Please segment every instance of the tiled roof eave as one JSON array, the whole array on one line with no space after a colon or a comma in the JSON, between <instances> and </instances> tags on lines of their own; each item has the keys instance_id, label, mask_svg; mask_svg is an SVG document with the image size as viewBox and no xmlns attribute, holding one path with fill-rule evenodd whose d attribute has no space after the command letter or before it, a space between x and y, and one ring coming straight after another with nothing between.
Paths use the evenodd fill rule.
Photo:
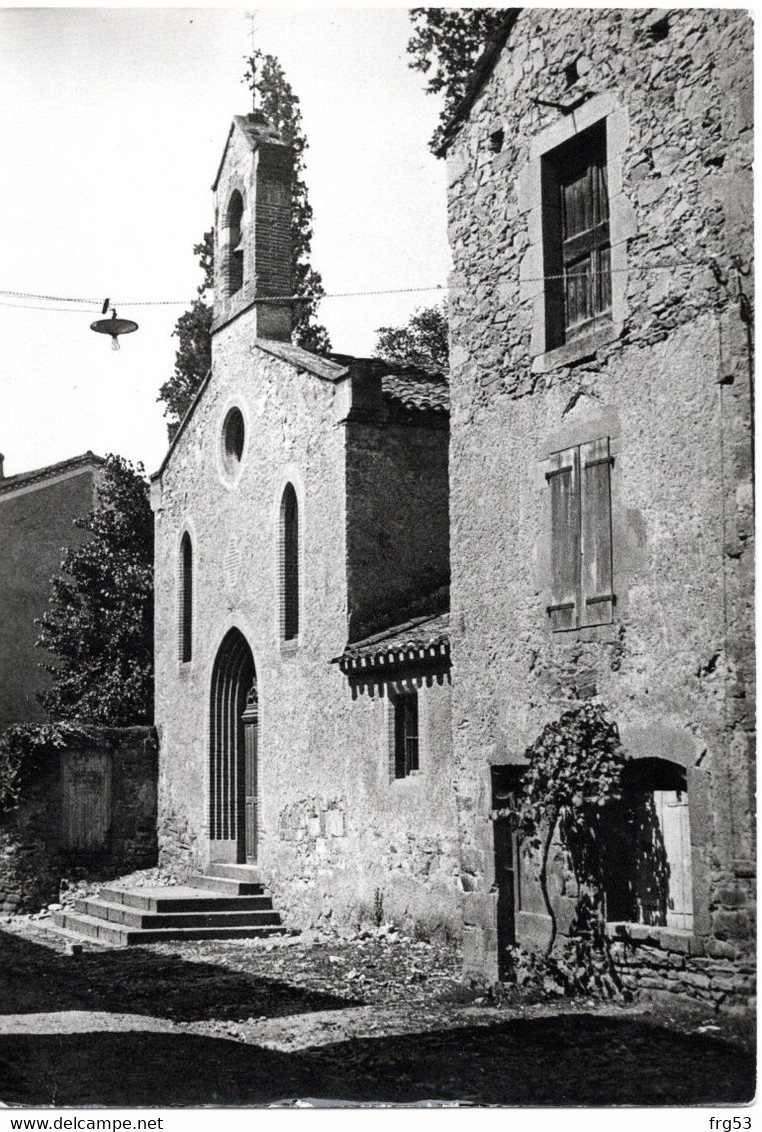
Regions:
<instances>
[{"instance_id":1,"label":"tiled roof eave","mask_svg":"<svg viewBox=\"0 0 762 1132\"><path fill-rule=\"evenodd\" d=\"M376 652L348 653L336 659L345 674L358 674L364 671L396 672L406 667L425 665L444 665L449 663L450 649L449 640L442 638L427 643L403 644Z\"/></svg>"}]
</instances>

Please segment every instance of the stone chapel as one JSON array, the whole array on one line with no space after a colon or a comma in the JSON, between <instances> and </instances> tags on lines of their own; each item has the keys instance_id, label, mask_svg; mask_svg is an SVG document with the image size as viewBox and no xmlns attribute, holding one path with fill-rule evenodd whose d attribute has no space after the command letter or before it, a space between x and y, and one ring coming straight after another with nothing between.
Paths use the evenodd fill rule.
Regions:
<instances>
[{"instance_id":1,"label":"stone chapel","mask_svg":"<svg viewBox=\"0 0 762 1132\"><path fill-rule=\"evenodd\" d=\"M159 836L162 862L178 874L222 864L230 876L254 864L290 926L394 921L451 935L458 932L458 852L450 750L448 391L444 375L341 355L316 356L291 344L290 212L292 160L290 151L257 112L233 119L215 183L215 298L211 368L151 484L156 526L156 720L161 747Z\"/></svg>"}]
</instances>

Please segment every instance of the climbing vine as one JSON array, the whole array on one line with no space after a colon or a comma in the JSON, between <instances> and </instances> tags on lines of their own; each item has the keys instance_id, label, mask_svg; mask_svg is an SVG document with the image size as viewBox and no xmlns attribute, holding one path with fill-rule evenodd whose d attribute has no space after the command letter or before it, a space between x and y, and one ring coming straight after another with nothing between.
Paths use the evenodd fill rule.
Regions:
<instances>
[{"instance_id":1,"label":"climbing vine","mask_svg":"<svg viewBox=\"0 0 762 1132\"><path fill-rule=\"evenodd\" d=\"M604 707L585 702L565 712L559 720L548 723L526 753L528 761L516 807L515 822L524 850L539 853L539 883L551 926L543 962L512 955L513 966L533 968L534 972L563 986L565 990L614 992L619 986L606 944L604 900L605 826L612 807L621 797L621 783L625 757L616 725L608 719ZM548 891L548 862L553 844L559 841L574 875L577 891L576 913L560 956L553 955L558 933L557 917Z\"/></svg>"},{"instance_id":2,"label":"climbing vine","mask_svg":"<svg viewBox=\"0 0 762 1132\"><path fill-rule=\"evenodd\" d=\"M60 749L82 739L91 737L91 732L76 724L59 723L55 724L24 724L12 726L0 733L0 817L15 810L28 782L32 780L41 768L42 762L49 757L53 750Z\"/></svg>"}]
</instances>

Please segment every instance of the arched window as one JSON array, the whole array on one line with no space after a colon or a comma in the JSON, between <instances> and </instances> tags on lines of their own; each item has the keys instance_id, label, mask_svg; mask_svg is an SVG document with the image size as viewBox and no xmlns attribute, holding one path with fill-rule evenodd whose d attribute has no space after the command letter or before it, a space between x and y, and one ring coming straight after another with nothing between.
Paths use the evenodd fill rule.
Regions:
<instances>
[{"instance_id":1,"label":"arched window","mask_svg":"<svg viewBox=\"0 0 762 1132\"><path fill-rule=\"evenodd\" d=\"M693 912L690 823L686 772L684 768L670 761L654 757L630 761L625 767L622 802L612 811L606 865L607 920L624 921L689 930L693 925Z\"/></svg>"},{"instance_id":2,"label":"arched window","mask_svg":"<svg viewBox=\"0 0 762 1132\"><path fill-rule=\"evenodd\" d=\"M180 550L179 589L179 622L178 626L179 652L180 662L189 662L192 657L192 619L193 597L193 554L190 536L186 530L182 538Z\"/></svg>"},{"instance_id":3,"label":"arched window","mask_svg":"<svg viewBox=\"0 0 762 1132\"><path fill-rule=\"evenodd\" d=\"M228 257L227 272L228 294L233 295L242 287L244 276L244 265L242 235L242 224L244 207L242 195L236 190L232 195L229 202L227 214L228 241Z\"/></svg>"},{"instance_id":4,"label":"arched window","mask_svg":"<svg viewBox=\"0 0 762 1132\"><path fill-rule=\"evenodd\" d=\"M299 633L299 530L297 497L293 485L289 483L285 488L281 502L280 521L281 626L282 638L286 641L295 640Z\"/></svg>"}]
</instances>

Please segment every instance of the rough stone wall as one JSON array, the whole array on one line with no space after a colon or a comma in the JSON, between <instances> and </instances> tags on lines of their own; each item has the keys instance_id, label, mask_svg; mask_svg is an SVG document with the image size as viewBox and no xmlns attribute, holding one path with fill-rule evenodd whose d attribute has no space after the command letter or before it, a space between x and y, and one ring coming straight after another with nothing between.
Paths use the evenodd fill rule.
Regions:
<instances>
[{"instance_id":1,"label":"rough stone wall","mask_svg":"<svg viewBox=\"0 0 762 1132\"><path fill-rule=\"evenodd\" d=\"M438 741L416 780L390 782L386 700L378 694L355 696L333 659L341 654L347 639L345 421L347 400L338 385L303 371L257 348L250 314L244 314L214 336L214 373L154 490L156 518L156 718L161 738L159 833L163 860L178 873L207 865L215 844L208 841L208 721L212 667L224 635L233 625L242 632L252 650L257 676L259 704L259 866L288 922L300 927L330 919L337 923L355 922L374 906L375 888L383 892L385 914L430 920L454 932L459 922L455 881L455 813L451 793L449 726L436 726ZM281 498L287 482L294 484L299 505L300 621L297 643L280 640L278 535ZM177 568L181 536L187 529L193 542L194 580L193 659L182 665L178 658ZM222 425L230 405L240 407L247 431L239 473L232 481L219 463ZM388 894L389 875L379 864L379 849L391 856L392 848L405 863L405 882ZM433 861L409 845L408 836L433 839L449 836L448 856ZM447 717L450 689L437 685L431 692L433 715Z\"/></svg>"},{"instance_id":2,"label":"rough stone wall","mask_svg":"<svg viewBox=\"0 0 762 1132\"><path fill-rule=\"evenodd\" d=\"M80 748L68 749L107 754L110 764L111 808L106 849L96 853L71 852L66 849L63 839L64 826L62 778L62 761L67 751L60 748L46 748L37 756L34 776L28 780L16 809L0 816L0 911L7 913L35 911L45 904L57 900L64 880L93 878L106 881L125 873L157 864L156 817L157 744L153 728L136 727L121 729L95 729L96 738Z\"/></svg>"},{"instance_id":3,"label":"rough stone wall","mask_svg":"<svg viewBox=\"0 0 762 1132\"><path fill-rule=\"evenodd\" d=\"M571 703L592 696L608 706L631 756L669 758L685 765L690 783L695 953L735 965L736 977L750 954L753 925L753 705L750 392L750 357L740 288L751 293L751 22L743 12L680 9L669 11L522 10L505 50L448 153L450 238L455 267L451 282L451 502L453 726L459 805L468 969L494 978L496 957L494 864L488 765L517 762L545 723ZM544 285L536 280L537 213L526 174L543 131L574 119L548 103L569 103L588 93L609 99L616 117L617 209L627 217L626 268L618 282L622 322L615 335L562 357L537 359L536 336ZM549 454L603 436L610 437L615 608L611 626L552 634L548 623L550 514L546 473ZM668 961L650 977L667 984L678 982ZM649 965L641 953L630 969Z\"/></svg>"},{"instance_id":4,"label":"rough stone wall","mask_svg":"<svg viewBox=\"0 0 762 1132\"><path fill-rule=\"evenodd\" d=\"M33 622L45 612L51 591L50 580L59 571L64 548L77 546L87 535L73 526L74 519L86 516L93 508L95 477L93 469L78 469L74 476L49 483L38 483L0 497L0 730L14 723L43 721L46 715L37 700L37 694L46 688L48 676L39 666L46 656L35 645L40 628Z\"/></svg>"},{"instance_id":5,"label":"rough stone wall","mask_svg":"<svg viewBox=\"0 0 762 1132\"><path fill-rule=\"evenodd\" d=\"M379 621L379 614L404 608L411 599L449 583L448 432L446 425L402 424L350 423L347 427L346 481L347 485L347 581L351 639L357 639L390 622Z\"/></svg>"}]
</instances>

